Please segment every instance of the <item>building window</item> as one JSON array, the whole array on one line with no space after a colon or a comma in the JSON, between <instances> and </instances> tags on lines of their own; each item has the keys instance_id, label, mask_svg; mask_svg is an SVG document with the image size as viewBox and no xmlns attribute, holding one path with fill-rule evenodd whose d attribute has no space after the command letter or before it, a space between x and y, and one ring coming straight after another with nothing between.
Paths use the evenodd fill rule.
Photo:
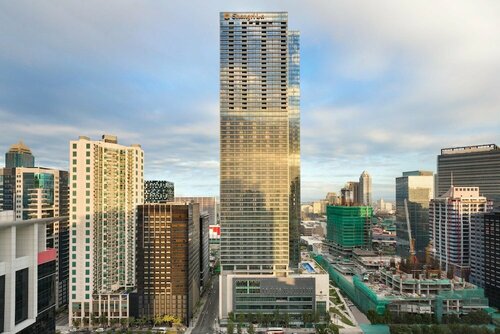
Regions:
<instances>
[{"instance_id":1,"label":"building window","mask_svg":"<svg viewBox=\"0 0 500 334\"><path fill-rule=\"evenodd\" d=\"M15 323L16 325L28 318L28 268L16 271L15 296Z\"/></svg>"}]
</instances>

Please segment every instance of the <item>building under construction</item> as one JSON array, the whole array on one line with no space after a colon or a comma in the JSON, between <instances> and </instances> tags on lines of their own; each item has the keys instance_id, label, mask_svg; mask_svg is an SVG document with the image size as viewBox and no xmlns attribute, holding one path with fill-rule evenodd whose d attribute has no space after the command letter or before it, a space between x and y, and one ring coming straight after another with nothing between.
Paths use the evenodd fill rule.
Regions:
<instances>
[{"instance_id":1,"label":"building under construction","mask_svg":"<svg viewBox=\"0 0 500 334\"><path fill-rule=\"evenodd\" d=\"M371 246L371 222L373 214L373 208L369 206L327 206L327 232L326 243L331 254L336 256L351 257L353 249L369 249Z\"/></svg>"},{"instance_id":2,"label":"building under construction","mask_svg":"<svg viewBox=\"0 0 500 334\"><path fill-rule=\"evenodd\" d=\"M455 315L460 316L475 311L488 309L488 300L485 296L484 290L460 278L447 279L440 270L424 270L417 273L408 273L399 269L397 256L389 260L384 257L372 256L364 252L354 251L352 260L334 258L327 255L314 254L313 258L323 269L329 273L330 278L349 298L362 312L374 311L379 315L383 315L387 311L393 314L406 313L425 315L431 315L436 321L441 322L444 315Z\"/></svg>"}]
</instances>

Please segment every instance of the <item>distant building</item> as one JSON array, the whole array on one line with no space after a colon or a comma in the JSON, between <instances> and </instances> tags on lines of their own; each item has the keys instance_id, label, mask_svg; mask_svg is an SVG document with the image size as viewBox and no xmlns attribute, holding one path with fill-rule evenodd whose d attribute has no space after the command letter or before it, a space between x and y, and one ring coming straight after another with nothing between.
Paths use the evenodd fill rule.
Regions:
<instances>
[{"instance_id":1,"label":"distant building","mask_svg":"<svg viewBox=\"0 0 500 334\"><path fill-rule=\"evenodd\" d=\"M69 324L78 323L84 325L92 318L107 317L109 323L129 318L131 314L130 296L129 291L136 286L136 207L144 202L144 153L139 144L128 146L120 145L116 136L103 135L102 140L96 141L83 136L69 143L70 175L70 224L71 228L70 247L71 261L70 282Z\"/></svg>"},{"instance_id":2,"label":"distant building","mask_svg":"<svg viewBox=\"0 0 500 334\"><path fill-rule=\"evenodd\" d=\"M493 212L488 213L484 215L484 251L485 255L484 260L485 267L484 285L486 295L490 301L490 305L500 309L500 265L499 267L500 259L500 208L496 208Z\"/></svg>"},{"instance_id":3,"label":"distant building","mask_svg":"<svg viewBox=\"0 0 500 334\"><path fill-rule=\"evenodd\" d=\"M189 202L198 203L200 208L200 215L205 213L209 215L209 225L217 225L217 198L213 196L200 196L180 197L178 196L174 198L174 202Z\"/></svg>"},{"instance_id":4,"label":"distant building","mask_svg":"<svg viewBox=\"0 0 500 334\"><path fill-rule=\"evenodd\" d=\"M429 243L429 219L428 214L429 202L434 196L434 178L432 171L412 171L408 172L403 172L402 176L396 178L396 232L397 238L396 253L403 258L408 258L410 246L409 240L404 200L407 200L409 219L412 237L415 241L415 247L416 255L421 261L425 261L426 248Z\"/></svg>"},{"instance_id":5,"label":"distant building","mask_svg":"<svg viewBox=\"0 0 500 334\"><path fill-rule=\"evenodd\" d=\"M313 212L313 214L318 215L325 215L326 213L326 208L327 204L328 204L326 200L318 200L320 201L316 201L312 202Z\"/></svg>"},{"instance_id":6,"label":"distant building","mask_svg":"<svg viewBox=\"0 0 500 334\"><path fill-rule=\"evenodd\" d=\"M337 256L351 256L353 250L357 248L366 249L371 248L371 221L373 214L373 208L368 206L353 206L349 207L343 206L327 206L327 230L326 243L331 254Z\"/></svg>"},{"instance_id":7,"label":"distant building","mask_svg":"<svg viewBox=\"0 0 500 334\"><path fill-rule=\"evenodd\" d=\"M480 189L477 187L459 187L451 186L449 191L438 198L431 200L429 210L430 237L432 241L432 255L439 263L441 268L446 271L451 271L457 276L468 279L470 272L470 262L471 246L470 242L471 224L471 218L475 213L488 212L492 210L492 202L487 200L484 196L480 196Z\"/></svg>"},{"instance_id":8,"label":"distant building","mask_svg":"<svg viewBox=\"0 0 500 334\"><path fill-rule=\"evenodd\" d=\"M358 205L365 206L371 206L372 204L372 181L371 177L368 173L367 171L363 171L359 178L359 184L358 201L357 199Z\"/></svg>"},{"instance_id":9,"label":"distant building","mask_svg":"<svg viewBox=\"0 0 500 334\"><path fill-rule=\"evenodd\" d=\"M480 195L492 200L496 203L500 203L500 148L494 144L483 145L448 148L442 149L440 154L437 158L437 196L440 196L447 192L451 184L458 187L479 187L481 192Z\"/></svg>"},{"instance_id":10,"label":"distant building","mask_svg":"<svg viewBox=\"0 0 500 334\"><path fill-rule=\"evenodd\" d=\"M381 200L377 201L377 205L376 205L379 212L388 213L392 213L393 211L393 203L389 202L385 202L384 199L379 199Z\"/></svg>"},{"instance_id":11,"label":"distant building","mask_svg":"<svg viewBox=\"0 0 500 334\"><path fill-rule=\"evenodd\" d=\"M5 168L26 167L34 167L35 159L30 149L21 141L16 144L13 144L5 155Z\"/></svg>"},{"instance_id":12,"label":"distant building","mask_svg":"<svg viewBox=\"0 0 500 334\"><path fill-rule=\"evenodd\" d=\"M174 201L174 183L169 181L161 180L148 180L150 181L145 181L144 186L144 203L158 203L170 201Z\"/></svg>"},{"instance_id":13,"label":"distant building","mask_svg":"<svg viewBox=\"0 0 500 334\"><path fill-rule=\"evenodd\" d=\"M349 181L351 182L347 182L345 186L341 189L341 205L344 206L354 206L358 205L359 193L359 183L357 182Z\"/></svg>"},{"instance_id":14,"label":"distant building","mask_svg":"<svg viewBox=\"0 0 500 334\"><path fill-rule=\"evenodd\" d=\"M212 244L220 244L220 225L209 225L209 242Z\"/></svg>"},{"instance_id":15,"label":"distant building","mask_svg":"<svg viewBox=\"0 0 500 334\"><path fill-rule=\"evenodd\" d=\"M7 210L12 210L15 220L23 220L62 217L68 217L69 210L68 172L59 170L39 167L19 167L17 168L0 168L0 211ZM59 221L55 219L50 223L46 225L46 247L56 250L56 307L61 307L68 304L69 286L69 227L67 218Z\"/></svg>"},{"instance_id":16,"label":"distant building","mask_svg":"<svg viewBox=\"0 0 500 334\"><path fill-rule=\"evenodd\" d=\"M325 237L325 232L323 228L322 223L318 221L302 221L300 227L301 236L315 236L321 238Z\"/></svg>"},{"instance_id":17,"label":"distant building","mask_svg":"<svg viewBox=\"0 0 500 334\"><path fill-rule=\"evenodd\" d=\"M15 220L14 211L2 211L0 215L0 243L1 247L0 258L0 333L26 333L49 334L55 333L56 329L56 249L46 247L45 224L53 223L57 218L32 219L23 221Z\"/></svg>"},{"instance_id":18,"label":"distant building","mask_svg":"<svg viewBox=\"0 0 500 334\"><path fill-rule=\"evenodd\" d=\"M328 192L325 199L327 203L327 205L339 205L340 203L340 199L336 192Z\"/></svg>"},{"instance_id":19,"label":"distant building","mask_svg":"<svg viewBox=\"0 0 500 334\"><path fill-rule=\"evenodd\" d=\"M137 288L139 303L138 308L140 317L153 318L157 316L172 315L181 319L187 326L199 299L200 277L200 222L199 205L195 203L180 203L172 202L167 203L144 204L138 206L137 227Z\"/></svg>"}]
</instances>

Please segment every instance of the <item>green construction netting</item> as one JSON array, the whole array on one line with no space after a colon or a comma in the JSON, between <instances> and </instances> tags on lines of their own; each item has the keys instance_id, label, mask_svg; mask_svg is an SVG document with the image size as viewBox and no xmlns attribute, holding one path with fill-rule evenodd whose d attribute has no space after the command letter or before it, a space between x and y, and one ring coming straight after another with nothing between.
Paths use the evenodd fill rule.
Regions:
<instances>
[{"instance_id":1,"label":"green construction netting","mask_svg":"<svg viewBox=\"0 0 500 334\"><path fill-rule=\"evenodd\" d=\"M327 240L346 248L361 247L365 247L369 244L369 240L371 224L371 218L373 215L373 208L366 206L349 207L341 206L327 206Z\"/></svg>"},{"instance_id":2,"label":"green construction netting","mask_svg":"<svg viewBox=\"0 0 500 334\"><path fill-rule=\"evenodd\" d=\"M349 298L361 311L365 313L371 309L375 310L378 314L382 315L386 309L386 305L390 303L388 300L378 298L376 294L364 284L360 278L356 276L353 277L352 283L341 274L334 269L327 260L325 260L320 254L313 254L313 257L318 264L329 274L330 280L334 282Z\"/></svg>"}]
</instances>

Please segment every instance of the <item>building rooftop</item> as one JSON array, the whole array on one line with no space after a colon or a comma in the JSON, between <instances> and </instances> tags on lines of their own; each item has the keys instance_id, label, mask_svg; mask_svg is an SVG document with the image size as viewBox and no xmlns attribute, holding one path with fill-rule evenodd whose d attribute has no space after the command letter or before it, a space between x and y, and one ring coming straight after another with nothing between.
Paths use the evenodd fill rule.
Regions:
<instances>
[{"instance_id":1,"label":"building rooftop","mask_svg":"<svg viewBox=\"0 0 500 334\"><path fill-rule=\"evenodd\" d=\"M17 143L12 145L9 150L8 153L20 153L31 154L31 151L28 146L26 146L22 140Z\"/></svg>"},{"instance_id":2,"label":"building rooftop","mask_svg":"<svg viewBox=\"0 0 500 334\"><path fill-rule=\"evenodd\" d=\"M460 154L483 152L490 151L499 150L498 146L495 144L486 144L482 145L466 146L462 147L444 148L441 151L441 155Z\"/></svg>"},{"instance_id":3,"label":"building rooftop","mask_svg":"<svg viewBox=\"0 0 500 334\"><path fill-rule=\"evenodd\" d=\"M431 171L427 171L417 170L415 171L411 171L403 172L403 177L410 176L433 176L433 172Z\"/></svg>"}]
</instances>

